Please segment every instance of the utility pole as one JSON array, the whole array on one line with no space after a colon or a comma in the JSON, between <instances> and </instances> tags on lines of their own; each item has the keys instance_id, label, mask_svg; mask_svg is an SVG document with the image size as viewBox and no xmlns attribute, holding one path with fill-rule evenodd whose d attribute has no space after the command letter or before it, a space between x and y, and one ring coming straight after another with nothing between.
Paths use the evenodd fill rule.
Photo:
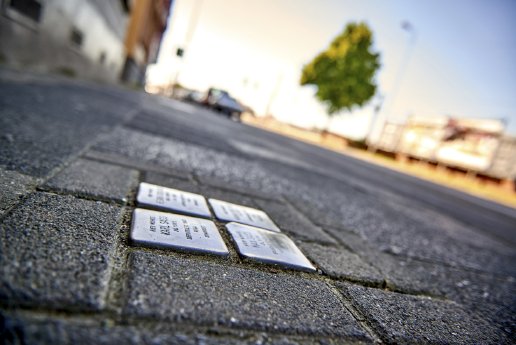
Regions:
<instances>
[{"instance_id":1,"label":"utility pole","mask_svg":"<svg viewBox=\"0 0 516 345\"><path fill-rule=\"evenodd\" d=\"M403 21L402 24L402 29L410 34L410 35L403 57L402 61L399 68L391 95L391 97L388 97L389 100L386 108L387 116L391 116L392 108L397 97L410 60L417 38L417 33L413 25L407 21Z\"/></svg>"},{"instance_id":2,"label":"utility pole","mask_svg":"<svg viewBox=\"0 0 516 345\"><path fill-rule=\"evenodd\" d=\"M383 103L383 96L380 105L375 108L375 112L370 131L369 131L367 140L371 145L375 146L375 140L372 138L374 134L379 128L383 128L388 121L389 117L392 116L392 109L398 94L412 54L417 38L417 33L413 25L407 21L401 22L401 28L410 35L400 64L396 76L393 88L390 95L386 97L387 101L383 111L381 111L381 103Z\"/></svg>"},{"instance_id":3,"label":"utility pole","mask_svg":"<svg viewBox=\"0 0 516 345\"><path fill-rule=\"evenodd\" d=\"M282 74L279 74L276 81L275 85L272 91L267 104L265 114L266 116L270 115L270 109L280 89L280 87L282 80L283 77Z\"/></svg>"},{"instance_id":4,"label":"utility pole","mask_svg":"<svg viewBox=\"0 0 516 345\"><path fill-rule=\"evenodd\" d=\"M184 61L187 50L191 42L197 26L201 11L202 5L203 0L195 0L193 6L190 16L188 27L182 47L178 48L176 52L177 57L183 61ZM171 87L172 87L172 93L175 88L176 84L177 85L181 70L181 66L175 74ZM179 50L181 52L179 55Z\"/></svg>"}]
</instances>

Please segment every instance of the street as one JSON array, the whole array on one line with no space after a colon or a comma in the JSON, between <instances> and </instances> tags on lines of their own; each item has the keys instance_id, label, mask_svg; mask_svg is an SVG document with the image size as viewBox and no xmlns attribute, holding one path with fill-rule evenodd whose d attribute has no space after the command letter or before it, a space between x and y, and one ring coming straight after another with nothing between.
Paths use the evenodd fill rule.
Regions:
<instances>
[{"instance_id":1,"label":"street","mask_svg":"<svg viewBox=\"0 0 516 345\"><path fill-rule=\"evenodd\" d=\"M256 343L266 333L272 340L287 339L295 343L315 343L321 337L338 344L342 339L369 342L509 343L514 340L516 267L516 210L337 153L235 122L198 106L130 90L67 79L0 70L0 222L0 307L6 335L18 330L29 343L43 333L50 343L63 332L72 340L79 327L84 342L105 333L106 319L113 329L107 336L114 344L131 331L150 342L156 331L180 339L183 327L188 340L203 334L212 342ZM281 268L250 264L231 249L229 260L136 247L128 240L131 212L135 205L135 193L139 182L148 182L261 209L287 234L319 269L319 274L285 271ZM89 319L84 325L76 315ZM232 247L224 232L227 247Z\"/></svg>"},{"instance_id":2,"label":"street","mask_svg":"<svg viewBox=\"0 0 516 345\"><path fill-rule=\"evenodd\" d=\"M516 245L516 210L512 208L473 196L357 159L315 146L296 141L230 121L224 121L223 117L196 106L171 100L161 100L173 110L167 115L155 115L150 122L147 118L136 119L130 126L153 133L159 133L207 147L213 147L230 154L242 154L251 159L268 161L288 165L293 168L292 172L298 170L297 164L304 167L304 171L319 174L338 183L355 183L360 185L371 193L391 192L425 208L430 208L468 226L469 228L494 238L505 244ZM204 127L199 128L198 122L210 121L209 129ZM188 132L192 135L183 135ZM173 128L177 128L177 134Z\"/></svg>"}]
</instances>

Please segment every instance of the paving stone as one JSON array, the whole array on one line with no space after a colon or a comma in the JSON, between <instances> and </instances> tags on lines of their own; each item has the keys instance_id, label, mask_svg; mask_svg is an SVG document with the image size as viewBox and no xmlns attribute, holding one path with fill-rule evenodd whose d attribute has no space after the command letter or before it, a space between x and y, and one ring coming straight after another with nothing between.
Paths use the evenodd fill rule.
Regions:
<instances>
[{"instance_id":1,"label":"paving stone","mask_svg":"<svg viewBox=\"0 0 516 345\"><path fill-rule=\"evenodd\" d=\"M215 164L197 164L195 171L197 179L203 184L224 188L249 195L267 199L276 199L281 198L281 192L284 184L288 185L288 182L276 175L269 172L257 161L230 156L225 157L218 154L216 158L220 160ZM195 156L199 154L192 150L191 154ZM210 159L206 157L206 163Z\"/></svg>"},{"instance_id":2,"label":"paving stone","mask_svg":"<svg viewBox=\"0 0 516 345\"><path fill-rule=\"evenodd\" d=\"M175 176L151 171L147 171L142 174L142 182L144 182L161 186L186 191L191 193L202 194L199 186L193 181L189 179L179 178Z\"/></svg>"},{"instance_id":3,"label":"paving stone","mask_svg":"<svg viewBox=\"0 0 516 345\"><path fill-rule=\"evenodd\" d=\"M236 180L232 180L230 176L225 177L215 176L208 174L197 174L196 177L203 185L215 188L227 190L234 193L238 193L267 200L281 201L282 199L281 189L285 187L281 187L286 181L278 182L278 177L272 177L270 173L268 178L263 180L263 184L268 186L263 188L260 186L261 182L257 180L251 184L245 181ZM272 189L269 187L271 184L276 186L278 188Z\"/></svg>"},{"instance_id":4,"label":"paving stone","mask_svg":"<svg viewBox=\"0 0 516 345\"><path fill-rule=\"evenodd\" d=\"M165 140L147 134L123 128L118 128L109 136L99 142L93 147L93 151L114 156L121 156L127 159L139 161L141 163L160 166L164 168L175 168L181 171L191 171L185 154L177 157L174 164L168 160L159 159L160 152L164 151Z\"/></svg>"},{"instance_id":5,"label":"paving stone","mask_svg":"<svg viewBox=\"0 0 516 345\"><path fill-rule=\"evenodd\" d=\"M18 83L7 83L0 81L0 157L0 162L6 169L37 177L43 177L78 153L87 145L96 139L99 135L108 133L115 126L125 119L135 104L135 100L125 96L124 102L116 102L112 93L105 90L94 90L74 85L53 85L49 87L44 84Z\"/></svg>"},{"instance_id":6,"label":"paving stone","mask_svg":"<svg viewBox=\"0 0 516 345\"><path fill-rule=\"evenodd\" d=\"M140 131L165 138L169 138L183 142L209 148L215 147L219 150L227 153L236 154L240 153L233 146L229 144L223 134L229 124L223 118L223 126L218 126L217 118L210 113L205 113L194 108L192 110L196 112L196 117L188 116L191 114L183 113L176 105L187 107L191 105L181 103L166 108L164 107L155 107L151 110L146 110L133 118L126 126ZM203 123L203 117L210 122L210 126L199 126L199 123ZM220 136L213 134L220 127Z\"/></svg>"},{"instance_id":7,"label":"paving stone","mask_svg":"<svg viewBox=\"0 0 516 345\"><path fill-rule=\"evenodd\" d=\"M182 171L194 172L203 184L227 186L234 190L243 190L251 194L272 196L278 194L278 185L285 182L265 170L257 162L203 147L189 144L171 139L162 138L125 128L118 128L107 138L96 145L94 149L98 151L117 154L131 158L135 158L149 163Z\"/></svg>"},{"instance_id":8,"label":"paving stone","mask_svg":"<svg viewBox=\"0 0 516 345\"><path fill-rule=\"evenodd\" d=\"M0 315L0 335L7 344L29 344L33 345L44 344L61 344L88 345L92 344L105 345L132 344L163 345L167 344L182 345L201 345L205 344L222 345L266 344L275 345L303 345L342 344L341 339L307 338L274 334L269 334L262 332L256 333L213 328L206 330L193 329L187 325L157 324L143 327L132 325L114 325L111 320L89 320L83 321L63 319L4 315Z\"/></svg>"},{"instance_id":9,"label":"paving stone","mask_svg":"<svg viewBox=\"0 0 516 345\"><path fill-rule=\"evenodd\" d=\"M257 207L257 206L253 198L242 194L233 192L226 189L215 188L215 187L204 185L199 185L200 191L199 193L203 195L208 199L212 198L250 207Z\"/></svg>"},{"instance_id":10,"label":"paving stone","mask_svg":"<svg viewBox=\"0 0 516 345\"><path fill-rule=\"evenodd\" d=\"M30 190L35 187L37 181L33 178L29 176L18 173L14 171L8 171L0 168L0 217L10 208L19 202L22 197Z\"/></svg>"},{"instance_id":11,"label":"paving stone","mask_svg":"<svg viewBox=\"0 0 516 345\"><path fill-rule=\"evenodd\" d=\"M516 268L513 263L516 258L516 254L513 247L506 243L500 242L497 238L456 220L431 209L397 196L390 196L391 201L386 206L386 211L397 214L404 219L409 219L429 234L438 233L440 240L448 243L436 243L436 248L429 246L432 252L437 252L443 257L448 259L457 265L493 272L512 275L516 278ZM440 244L445 251L442 253L438 251ZM427 259L433 256L424 253ZM430 243L437 240L430 239Z\"/></svg>"},{"instance_id":12,"label":"paving stone","mask_svg":"<svg viewBox=\"0 0 516 345\"><path fill-rule=\"evenodd\" d=\"M352 252L358 255L363 261L376 268L381 272L387 281L388 286L392 283L389 278L389 268L396 270L400 270L403 268L398 265L402 265L400 261L405 260L409 260L410 258L398 255L394 255L383 252L367 240L356 234L351 232L329 227L328 226L325 230L333 236L340 243ZM415 288L406 292L413 292L417 293L425 291L425 292L432 293L428 291Z\"/></svg>"},{"instance_id":13,"label":"paving stone","mask_svg":"<svg viewBox=\"0 0 516 345\"><path fill-rule=\"evenodd\" d=\"M276 144L271 145L267 142L262 140L258 142L251 140L248 138L243 138L239 140L231 138L229 141L234 148L243 153L255 159L259 159L263 161L264 165L268 165L272 162L288 165L293 168L298 168L313 169L313 165L308 162L303 155L289 147L282 147Z\"/></svg>"},{"instance_id":14,"label":"paving stone","mask_svg":"<svg viewBox=\"0 0 516 345\"><path fill-rule=\"evenodd\" d=\"M231 222L225 225L235 244L240 255L252 261L277 265L282 267L300 270L310 272L316 272L315 268L288 236L284 234L238 223Z\"/></svg>"},{"instance_id":15,"label":"paving stone","mask_svg":"<svg viewBox=\"0 0 516 345\"><path fill-rule=\"evenodd\" d=\"M435 236L435 232L431 233L425 227L398 216L394 213L385 213L385 205L380 205L378 201L370 199L362 193L358 192L347 186L326 186L322 184L315 189L310 189L303 187L299 189L297 198L288 197L290 202L313 222L323 227L325 230L329 228L352 232L366 239L379 250L417 256L425 252L432 252L433 247L428 248L432 242L430 237ZM440 257L435 253L431 253L435 257Z\"/></svg>"},{"instance_id":16,"label":"paving stone","mask_svg":"<svg viewBox=\"0 0 516 345\"><path fill-rule=\"evenodd\" d=\"M506 207L496 206L488 202L427 182L348 157L327 152L328 156L333 155L333 159L321 161L322 170L317 168L317 157L311 156L315 168L306 173L303 169L288 169L277 164L271 172L285 174L284 178L306 187L317 186L312 193L305 193L310 199L312 194L319 194L336 204L328 206L341 206L352 207L364 199L363 208L379 209L396 216L401 221L407 218L426 225L430 233L438 233L440 237L447 237L445 242L453 244L463 242L499 253L503 252L499 241L497 246L492 246L496 242L495 235L506 239L510 237L511 219L514 223L515 212ZM463 220L469 229L447 228L440 224L443 218ZM433 209L439 210L439 217L432 215L423 221L419 214L429 213ZM391 233L402 232L404 228L391 221ZM459 257L450 257L455 260L463 260L471 254L468 249ZM332 191L342 191L343 201L333 198ZM387 239L378 238L379 245L383 242L395 248L396 244ZM436 249L428 246L417 248L425 254ZM383 190L394 191L397 195L393 193L377 193ZM497 210L499 217L493 215L489 210ZM338 171L332 170L329 166L339 166ZM339 222L338 211L336 217L332 217L334 221ZM447 194L453 201L445 202ZM500 267L498 262L488 268ZM353 196L352 200L345 200L347 196ZM487 266L482 263L478 263L477 267ZM358 206L356 210L358 215L361 210ZM417 192L420 186L424 192ZM408 251L410 247L405 248L397 247ZM324 201L321 205L324 212ZM338 227L338 224L327 224ZM405 238L412 238L410 234ZM443 208L443 203L448 205ZM498 226L492 226L495 222Z\"/></svg>"},{"instance_id":17,"label":"paving stone","mask_svg":"<svg viewBox=\"0 0 516 345\"><path fill-rule=\"evenodd\" d=\"M103 307L110 271L109 261L115 246L115 237L120 208L99 202L76 199L70 196L59 196L36 192L9 213L0 226L0 300L12 306L41 306L49 308L83 310L98 310Z\"/></svg>"},{"instance_id":18,"label":"paving stone","mask_svg":"<svg viewBox=\"0 0 516 345\"><path fill-rule=\"evenodd\" d=\"M130 190L136 188L138 177L138 171L118 166L83 159L79 159L47 182L42 188L53 191L69 192L79 196L84 196L100 200L115 201L120 203L124 203L128 200L126 198Z\"/></svg>"},{"instance_id":19,"label":"paving stone","mask_svg":"<svg viewBox=\"0 0 516 345\"><path fill-rule=\"evenodd\" d=\"M136 208L133 212L133 216L131 228L131 241L135 244L152 247L166 248L170 248L182 251L205 253L226 256L230 254L214 222L210 220L168 213Z\"/></svg>"},{"instance_id":20,"label":"paving stone","mask_svg":"<svg viewBox=\"0 0 516 345\"><path fill-rule=\"evenodd\" d=\"M256 202L251 197L222 188L218 188L207 185L200 185L189 179L183 179L161 173L151 172L144 172L142 180L145 182L151 183L168 187L182 190L203 195L206 199L213 198L250 207L257 207Z\"/></svg>"},{"instance_id":21,"label":"paving stone","mask_svg":"<svg viewBox=\"0 0 516 345\"><path fill-rule=\"evenodd\" d=\"M380 249L375 246L375 244L370 242L368 238L350 231L330 227L326 227L324 230L337 240L336 241L345 246L352 251L362 256L366 257L370 256L374 260L378 254L385 254Z\"/></svg>"},{"instance_id":22,"label":"paving stone","mask_svg":"<svg viewBox=\"0 0 516 345\"><path fill-rule=\"evenodd\" d=\"M300 243L300 246L304 253L320 267L324 272L333 277L338 278L343 278L355 281L360 281L368 284L381 285L385 279L378 270L362 260L359 256L343 248L339 248L321 245L313 243Z\"/></svg>"},{"instance_id":23,"label":"paving stone","mask_svg":"<svg viewBox=\"0 0 516 345\"><path fill-rule=\"evenodd\" d=\"M167 175L171 175L180 179L188 180L190 176L190 173L186 171L181 171L177 169L173 169L149 163L137 158L133 158L124 156L116 153L102 152L94 150L88 150L83 156L86 158L99 161L126 167L137 170L145 172L154 172L160 174Z\"/></svg>"},{"instance_id":24,"label":"paving stone","mask_svg":"<svg viewBox=\"0 0 516 345\"><path fill-rule=\"evenodd\" d=\"M499 274L503 276L515 276L511 273L515 270L510 268L510 263L516 261L516 255L503 255L501 252L496 254L490 250L475 248L459 243L458 245L441 243L445 240L452 241L450 238L437 238L431 242L425 241L428 244L432 243L435 251L432 255L425 255L412 250L410 253L394 245L387 253L381 251L375 243L368 238L362 235L357 235L341 229L329 228L324 229L342 243L378 268L381 268L376 264L384 259L380 253L407 257L415 260L432 262L442 266L450 266L465 270L473 270L485 272L489 274ZM443 247L439 248L440 242ZM437 253L442 253L442 255L437 255ZM480 266L483 262L484 266Z\"/></svg>"},{"instance_id":25,"label":"paving stone","mask_svg":"<svg viewBox=\"0 0 516 345\"><path fill-rule=\"evenodd\" d=\"M354 231L359 232L360 228L356 229L351 222L358 218L360 220L366 215L371 206L367 199L367 195L363 193L358 192L350 187L342 184L338 185L334 185L327 181L320 181L316 188L306 185L301 185L289 195L286 196L288 200L314 223L324 227L347 228L349 223L349 228Z\"/></svg>"},{"instance_id":26,"label":"paving stone","mask_svg":"<svg viewBox=\"0 0 516 345\"><path fill-rule=\"evenodd\" d=\"M344 283L337 283L344 295L351 299L352 304L363 314L375 330L385 342L403 344L425 343L432 344L440 343L455 344L469 344L473 343L496 344L505 341L504 336L496 329L471 313L464 310L462 306L453 302L396 293Z\"/></svg>"},{"instance_id":27,"label":"paving stone","mask_svg":"<svg viewBox=\"0 0 516 345\"><path fill-rule=\"evenodd\" d=\"M261 210L216 199L209 198L209 202L217 219L224 222L237 222L265 229L276 232L280 232L280 230L267 214Z\"/></svg>"},{"instance_id":28,"label":"paving stone","mask_svg":"<svg viewBox=\"0 0 516 345\"><path fill-rule=\"evenodd\" d=\"M269 200L255 199L255 203L272 218L277 225L284 231L290 234L295 238L317 242L324 244L336 244L335 240L329 236L319 227L310 222L306 217L289 205Z\"/></svg>"},{"instance_id":29,"label":"paving stone","mask_svg":"<svg viewBox=\"0 0 516 345\"><path fill-rule=\"evenodd\" d=\"M127 126L154 134L209 148L216 148L220 151L234 155L242 156L256 160L261 160L260 165L265 166L276 160L294 167L303 166L313 168L312 162L307 162L302 151L297 150L298 146L309 146L307 144L282 137L255 127L231 121L219 116L213 116L213 112L197 107L193 107L189 104L175 102L172 100L154 101L145 104L146 113L136 116ZM204 127L197 124L209 121L210 126ZM183 112L185 106L189 115L185 116ZM196 116L190 116L193 111ZM228 131L232 134L227 136ZM164 106L155 106L159 104Z\"/></svg>"},{"instance_id":30,"label":"paving stone","mask_svg":"<svg viewBox=\"0 0 516 345\"><path fill-rule=\"evenodd\" d=\"M469 311L475 312L507 334L516 334L516 294L516 278L495 276L479 272L474 272L420 261L409 258L388 257L384 255L377 265L384 272L389 287L401 291L429 293L433 295L444 296L463 305Z\"/></svg>"},{"instance_id":31,"label":"paving stone","mask_svg":"<svg viewBox=\"0 0 516 345\"><path fill-rule=\"evenodd\" d=\"M310 248L319 245L321 236L313 228L303 226L304 220L336 239L352 253L348 255L378 269L387 281L387 288L404 294L338 283L365 318L365 322L387 342L480 343L516 343L515 248L502 244L497 237L509 238L512 215L487 201L475 203L472 198L424 183L369 164L239 124L234 124L203 110L190 116L164 105L158 98L74 81L47 83L38 78L0 80L0 161L0 215L0 303L0 309L19 310L22 315L40 315L38 326L27 320L10 328L24 343L57 343L61 342L108 343L245 343L283 343L341 342L363 338L340 303L342 297L319 276L289 272L226 260L172 253L155 256L156 249L129 248L131 262L126 266L126 254L117 261L117 283L130 283L120 296L112 291L115 300L125 306L123 320L124 326L98 323L107 314L94 312L103 306L110 269L108 263L113 252L119 207L39 192L29 196L38 181L70 164L85 148L102 138L96 148L81 154L98 163L152 173L166 181L169 175L199 188L205 196L262 209L261 201L274 201L266 212L295 239L303 239ZM138 255L146 257L138 271L131 272ZM132 121L127 121L142 105L142 97L146 108ZM286 197L295 212L282 208ZM432 298L409 296L405 293L430 294ZM199 130L199 118L210 124ZM318 249L314 251L329 260L328 254ZM131 303L117 299L122 295L131 298ZM458 336L451 333L458 324L461 329ZM260 336L270 329L274 336ZM326 265L339 260L337 254ZM44 338L51 327L52 338ZM420 186L426 192L414 194ZM373 284L363 276L364 285ZM328 251L340 246L332 243ZM150 331L149 325L160 325Z\"/></svg>"},{"instance_id":32,"label":"paving stone","mask_svg":"<svg viewBox=\"0 0 516 345\"><path fill-rule=\"evenodd\" d=\"M212 217L206 200L204 196L202 195L185 191L142 182L139 185L136 200L138 206L144 208L155 209L168 212L185 214L207 218Z\"/></svg>"},{"instance_id":33,"label":"paving stone","mask_svg":"<svg viewBox=\"0 0 516 345\"><path fill-rule=\"evenodd\" d=\"M506 277L490 275L480 272L475 272L412 259L411 258L397 257L383 254L376 265L381 271L385 273L389 286L397 290L416 293L420 292L443 296L459 301L466 299L476 300L484 302L510 304L516 302L515 297L511 298L510 290L515 291L516 287L516 279L510 277Z\"/></svg>"},{"instance_id":34,"label":"paving stone","mask_svg":"<svg viewBox=\"0 0 516 345\"><path fill-rule=\"evenodd\" d=\"M515 250L489 245L483 246L477 241L470 242L459 240L441 229L432 225L431 220L424 222L419 221L394 210L380 200L369 198L344 186L326 186L322 182L317 189L308 189L300 186L297 198L288 197L289 201L305 214L313 222L327 228L351 231L365 239L379 250L386 252L463 267L490 272L515 275L516 269L513 263L516 258Z\"/></svg>"},{"instance_id":35,"label":"paving stone","mask_svg":"<svg viewBox=\"0 0 516 345\"><path fill-rule=\"evenodd\" d=\"M412 260L408 258L396 260L385 258L379 266L386 275L388 286L399 291L414 292L443 296L461 304L469 311L476 313L507 334L516 334L516 297L514 293L516 289L516 281L511 277L501 277L423 262Z\"/></svg>"},{"instance_id":36,"label":"paving stone","mask_svg":"<svg viewBox=\"0 0 516 345\"><path fill-rule=\"evenodd\" d=\"M264 331L270 330L292 334L319 335L335 335L357 340L369 338L324 282L281 273L275 274L249 269L227 266L210 262L138 252L130 254L129 298L125 310L126 314L150 318L187 321L205 325L219 325Z\"/></svg>"},{"instance_id":37,"label":"paving stone","mask_svg":"<svg viewBox=\"0 0 516 345\"><path fill-rule=\"evenodd\" d=\"M360 256L365 261L379 270L385 278L387 286L391 289L408 293L420 293L429 295L445 297L461 304L468 310L478 313L498 327L502 331L508 334L516 334L516 297L514 293L516 289L516 279L509 276L500 276L453 267L380 252L355 234L328 228L329 232L334 232L341 242Z\"/></svg>"}]
</instances>

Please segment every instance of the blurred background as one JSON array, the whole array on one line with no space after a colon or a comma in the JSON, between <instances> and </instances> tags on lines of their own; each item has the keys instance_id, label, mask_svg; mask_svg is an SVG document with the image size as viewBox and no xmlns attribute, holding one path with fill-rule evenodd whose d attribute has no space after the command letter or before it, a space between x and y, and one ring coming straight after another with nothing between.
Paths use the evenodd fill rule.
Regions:
<instances>
[{"instance_id":1,"label":"blurred background","mask_svg":"<svg viewBox=\"0 0 516 345\"><path fill-rule=\"evenodd\" d=\"M0 20L0 62L7 67L123 85L206 107L233 120L257 126L456 187L483 190L493 198L514 205L514 182L516 175L516 7L515 1L415 1L272 0L2 0ZM353 28L355 24L364 29L362 39ZM323 71L335 71L337 77L325 78ZM371 59L369 72L364 71L368 53ZM369 92L350 97L363 86ZM358 66L356 72L350 74L351 66ZM319 69L318 62L331 67ZM345 66L343 73L336 66Z\"/></svg>"}]
</instances>

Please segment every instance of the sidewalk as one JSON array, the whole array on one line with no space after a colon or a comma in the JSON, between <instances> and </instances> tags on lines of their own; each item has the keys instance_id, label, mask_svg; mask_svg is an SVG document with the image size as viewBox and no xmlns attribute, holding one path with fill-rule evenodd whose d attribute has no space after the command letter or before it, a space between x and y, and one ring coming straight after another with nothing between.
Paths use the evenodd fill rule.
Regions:
<instances>
[{"instance_id":1,"label":"sidewalk","mask_svg":"<svg viewBox=\"0 0 516 345\"><path fill-rule=\"evenodd\" d=\"M308 158L294 154L301 143L231 121L192 106L131 91L67 80L0 71L0 298L1 336L12 344L330 344L353 343L513 343L515 339L516 249L459 221L384 190L372 190L358 180L336 180ZM139 182L152 183L263 210L296 244L318 270L311 274L241 258L223 223L212 217L228 249L228 258L137 246L129 238Z\"/></svg>"}]
</instances>

